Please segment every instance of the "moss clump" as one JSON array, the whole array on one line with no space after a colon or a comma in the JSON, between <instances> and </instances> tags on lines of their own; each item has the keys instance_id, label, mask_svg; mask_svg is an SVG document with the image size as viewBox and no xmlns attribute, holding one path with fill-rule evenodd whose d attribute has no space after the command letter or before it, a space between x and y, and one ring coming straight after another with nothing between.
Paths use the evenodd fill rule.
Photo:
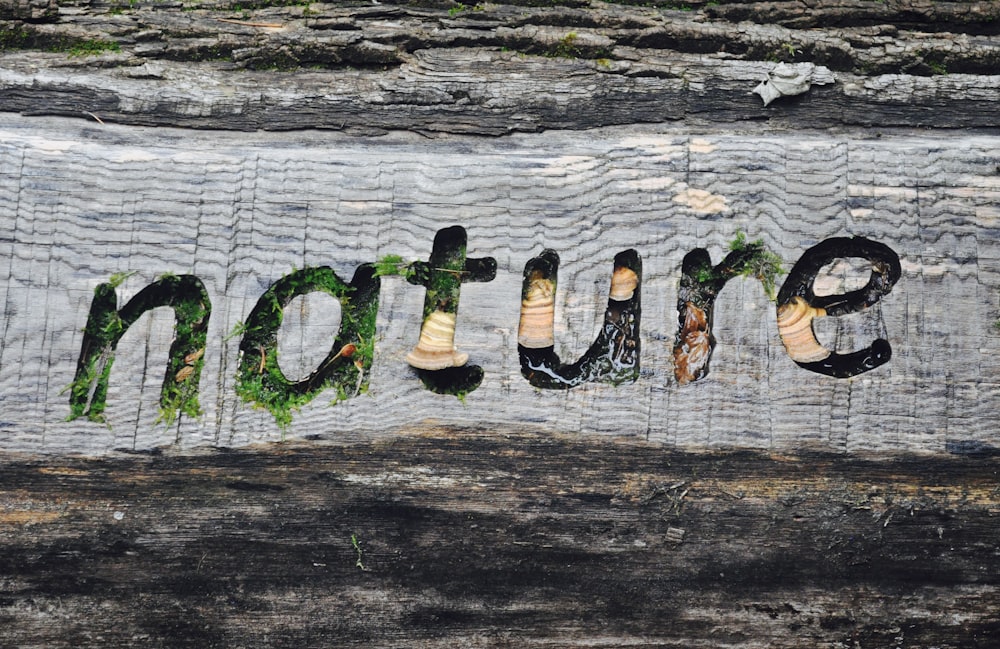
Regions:
<instances>
[{"instance_id":1,"label":"moss clump","mask_svg":"<svg viewBox=\"0 0 1000 649\"><path fill-rule=\"evenodd\" d=\"M376 277L391 276L401 276L407 279L413 277L415 272L411 263L407 262L399 255L390 254L382 257L374 264Z\"/></svg>"},{"instance_id":2,"label":"moss clump","mask_svg":"<svg viewBox=\"0 0 1000 649\"><path fill-rule=\"evenodd\" d=\"M738 232L729 245L730 251L739 254L738 263L732 267L738 275L755 278L761 282L768 297L773 302L776 298L776 284L778 276L783 273L782 260L778 255L766 249L762 239L758 239L752 242L748 242L743 232ZM701 273L705 269L699 269Z\"/></svg>"},{"instance_id":3,"label":"moss clump","mask_svg":"<svg viewBox=\"0 0 1000 649\"><path fill-rule=\"evenodd\" d=\"M95 56L107 52L120 52L121 48L117 42L98 39L91 39L65 43L61 43L52 49L55 51L63 51L72 57Z\"/></svg>"},{"instance_id":4,"label":"moss clump","mask_svg":"<svg viewBox=\"0 0 1000 649\"><path fill-rule=\"evenodd\" d=\"M122 50L117 42L101 39L79 39L64 37L54 37L41 34L33 29L23 26L16 27L0 27L0 51L11 50L42 50L53 52L65 53L72 57L97 55L106 52L118 52Z\"/></svg>"},{"instance_id":5,"label":"moss clump","mask_svg":"<svg viewBox=\"0 0 1000 649\"><path fill-rule=\"evenodd\" d=\"M35 32L24 27L19 26L10 28L0 28L0 51L7 50L28 49L33 46L36 36Z\"/></svg>"}]
</instances>

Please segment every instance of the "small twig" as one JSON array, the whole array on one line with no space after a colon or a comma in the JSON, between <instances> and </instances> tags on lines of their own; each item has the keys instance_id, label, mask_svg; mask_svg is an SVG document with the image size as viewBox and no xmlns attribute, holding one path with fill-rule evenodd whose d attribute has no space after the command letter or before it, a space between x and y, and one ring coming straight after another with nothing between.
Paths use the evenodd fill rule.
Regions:
<instances>
[{"instance_id":1,"label":"small twig","mask_svg":"<svg viewBox=\"0 0 1000 649\"><path fill-rule=\"evenodd\" d=\"M252 22L230 19L220 18L216 18L217 21L253 27L272 28L283 28L285 24L275 23L264 23Z\"/></svg>"},{"instance_id":2,"label":"small twig","mask_svg":"<svg viewBox=\"0 0 1000 649\"><path fill-rule=\"evenodd\" d=\"M359 360L355 361L355 365L358 370L358 378L355 390L352 396L357 396L360 392L364 378L364 364Z\"/></svg>"},{"instance_id":3,"label":"small twig","mask_svg":"<svg viewBox=\"0 0 1000 649\"><path fill-rule=\"evenodd\" d=\"M91 116L94 119L101 125L105 125L105 123L95 114L93 112L85 111L87 115Z\"/></svg>"}]
</instances>

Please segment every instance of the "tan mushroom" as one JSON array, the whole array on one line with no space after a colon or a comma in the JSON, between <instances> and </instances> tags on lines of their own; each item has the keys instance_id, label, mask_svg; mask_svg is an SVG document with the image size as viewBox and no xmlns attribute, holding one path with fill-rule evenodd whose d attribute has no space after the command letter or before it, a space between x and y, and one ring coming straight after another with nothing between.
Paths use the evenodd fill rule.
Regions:
<instances>
[{"instance_id":1,"label":"tan mushroom","mask_svg":"<svg viewBox=\"0 0 1000 649\"><path fill-rule=\"evenodd\" d=\"M609 295L610 299L617 301L626 301L632 298L639 283L638 275L632 270L623 266L615 267L612 277Z\"/></svg>"},{"instance_id":2,"label":"tan mushroom","mask_svg":"<svg viewBox=\"0 0 1000 649\"><path fill-rule=\"evenodd\" d=\"M551 280L536 275L530 279L528 287L522 300L518 334L518 343L527 348L537 349L550 347L554 346L554 305L555 283Z\"/></svg>"},{"instance_id":3,"label":"tan mushroom","mask_svg":"<svg viewBox=\"0 0 1000 649\"><path fill-rule=\"evenodd\" d=\"M813 319L827 315L825 309L812 307L800 296L796 296L790 301L777 307L777 323L780 336L788 354L795 361L801 363L811 363L824 360L831 355L831 351L822 346L817 339L813 327Z\"/></svg>"},{"instance_id":4,"label":"tan mushroom","mask_svg":"<svg viewBox=\"0 0 1000 649\"><path fill-rule=\"evenodd\" d=\"M416 346L406 357L407 362L415 368L427 370L438 370L465 365L468 359L468 354L457 352L454 346L454 337L456 321L456 314L440 311L434 311L425 320L421 328L420 337Z\"/></svg>"}]
</instances>

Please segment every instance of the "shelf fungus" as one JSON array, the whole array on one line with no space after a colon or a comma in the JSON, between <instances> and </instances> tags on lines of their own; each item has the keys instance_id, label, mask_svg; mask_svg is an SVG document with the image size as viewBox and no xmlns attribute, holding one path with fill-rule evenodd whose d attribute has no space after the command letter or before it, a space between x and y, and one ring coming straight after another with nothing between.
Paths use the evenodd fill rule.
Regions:
<instances>
[{"instance_id":1,"label":"shelf fungus","mask_svg":"<svg viewBox=\"0 0 1000 649\"><path fill-rule=\"evenodd\" d=\"M421 330L417 344L406 357L407 362L415 368L425 387L433 392L463 397L481 384L485 373L479 365L468 365L469 355L456 350L454 340L462 281L487 282L495 279L497 264L493 257L473 259L466 258L467 234L461 225L438 230L435 236L429 261L410 264L414 272L408 282L426 287Z\"/></svg>"},{"instance_id":2,"label":"shelf fungus","mask_svg":"<svg viewBox=\"0 0 1000 649\"><path fill-rule=\"evenodd\" d=\"M612 275L611 283L609 293L609 299L613 301L624 302L628 301L632 299L639 284L638 274L632 269L626 266L616 266Z\"/></svg>"},{"instance_id":3,"label":"shelf fungus","mask_svg":"<svg viewBox=\"0 0 1000 649\"><path fill-rule=\"evenodd\" d=\"M555 300L559 256L554 250L546 250L525 265L518 339L518 348L522 374L534 387L546 389L568 389L586 382L602 382L616 385L637 380L639 372L639 343L641 259L634 249L616 254L609 291L609 297L602 328L591 347L574 363L564 364L554 350L554 333Z\"/></svg>"},{"instance_id":4,"label":"shelf fungus","mask_svg":"<svg viewBox=\"0 0 1000 649\"><path fill-rule=\"evenodd\" d=\"M825 309L810 306L801 296L794 296L791 301L777 306L777 326L780 337L789 356L797 363L812 363L821 361L830 356L831 351L818 342L813 327L813 319L827 315Z\"/></svg>"},{"instance_id":5,"label":"shelf fungus","mask_svg":"<svg viewBox=\"0 0 1000 649\"><path fill-rule=\"evenodd\" d=\"M455 349L454 342L456 319L456 314L440 311L435 311L428 316L422 326L418 343L406 357L407 362L414 368L433 371L466 365L468 359L468 354L459 352Z\"/></svg>"},{"instance_id":6,"label":"shelf fungus","mask_svg":"<svg viewBox=\"0 0 1000 649\"><path fill-rule=\"evenodd\" d=\"M545 277L540 269L526 270L525 285L521 305L518 335L518 344L528 349L541 349L554 347L555 281L554 277Z\"/></svg>"}]
</instances>

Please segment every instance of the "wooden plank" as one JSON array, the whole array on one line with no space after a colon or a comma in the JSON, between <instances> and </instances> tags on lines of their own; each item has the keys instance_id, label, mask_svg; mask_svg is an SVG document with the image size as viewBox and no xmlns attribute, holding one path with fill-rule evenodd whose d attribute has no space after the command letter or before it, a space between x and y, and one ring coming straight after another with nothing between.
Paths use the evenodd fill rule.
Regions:
<instances>
[{"instance_id":1,"label":"wooden plank","mask_svg":"<svg viewBox=\"0 0 1000 649\"><path fill-rule=\"evenodd\" d=\"M200 133L196 139L177 132L3 116L4 194L0 214L11 242L0 375L5 410L1 444L6 450L102 453L115 448L140 449L173 444L237 446L307 434L344 442L379 438L416 425L529 425L541 430L623 435L686 448L734 447L864 452L944 452L950 443L995 444L998 260L996 229L997 137L976 135L757 134L632 127L579 135L567 132L488 140L454 138L435 142L402 134L375 140L338 135ZM234 384L240 336L228 337L270 285L295 268L329 265L346 281L359 265L394 253L408 260L427 260L435 232L458 223L468 230L468 256L497 259L497 279L463 286L456 345L487 371L485 381L463 401L427 392L403 358L417 341L424 291L392 276L383 279L370 391L331 408L327 392L302 409L287 431L237 397ZM717 263L738 230L760 238L790 267L808 247L833 236L863 236L890 246L902 258L903 278L868 314L819 320L821 338L842 351L857 349L884 335L896 354L886 366L850 379L833 379L806 372L790 361L779 341L772 307L756 280L733 280L718 298L715 332L719 342L708 378L682 387L673 378L672 342L677 330L676 298L681 257L694 248L706 246ZM213 305L201 392L204 416L169 427L155 423L173 318L162 308L125 333L111 377L106 424L70 421L66 386L72 382L94 288L115 273L135 271L118 290L120 305L163 273L193 273L204 282ZM618 386L587 384L566 392L535 389L521 376L516 347L522 268L545 247L562 256L556 318L557 351L570 360L584 353L602 319L613 255L634 247L643 259L642 374L637 382ZM308 331L335 331L338 316L320 302L299 302L299 331L283 328L283 348L299 368L315 367L325 353L302 343ZM868 276L866 268L840 265L824 280L835 293Z\"/></svg>"},{"instance_id":2,"label":"wooden plank","mask_svg":"<svg viewBox=\"0 0 1000 649\"><path fill-rule=\"evenodd\" d=\"M819 454L771 456L756 453L686 454L649 444L482 429L406 435L390 442L342 446L314 443L185 455L146 454L100 459L4 456L0 473L0 643L17 647L124 646L181 647L251 646L492 647L825 647L886 646L955 648L993 645L1000 631L998 578L996 457L901 457L889 462Z\"/></svg>"}]
</instances>

